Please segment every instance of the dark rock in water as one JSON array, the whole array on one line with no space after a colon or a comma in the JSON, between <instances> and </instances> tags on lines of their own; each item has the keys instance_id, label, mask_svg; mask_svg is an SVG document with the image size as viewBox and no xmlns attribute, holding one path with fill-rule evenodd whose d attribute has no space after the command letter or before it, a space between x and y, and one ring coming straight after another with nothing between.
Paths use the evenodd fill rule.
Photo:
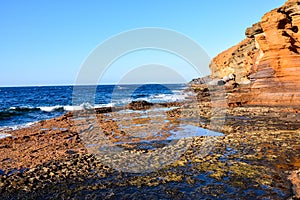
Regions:
<instances>
[{"instance_id":1,"label":"dark rock in water","mask_svg":"<svg viewBox=\"0 0 300 200\"><path fill-rule=\"evenodd\" d=\"M97 108L95 109L95 113L98 114L107 113L114 112L124 109L121 107L100 107L102 108Z\"/></svg>"},{"instance_id":2,"label":"dark rock in water","mask_svg":"<svg viewBox=\"0 0 300 200\"><path fill-rule=\"evenodd\" d=\"M149 109L152 105L153 107L153 103L148 102L144 100L140 100L142 101L131 101L133 102L129 103L128 108L132 110L142 110Z\"/></svg>"},{"instance_id":3,"label":"dark rock in water","mask_svg":"<svg viewBox=\"0 0 300 200\"><path fill-rule=\"evenodd\" d=\"M112 112L113 108L112 110L112 107L102 107L100 108L96 108L95 110L96 114L105 113Z\"/></svg>"}]
</instances>

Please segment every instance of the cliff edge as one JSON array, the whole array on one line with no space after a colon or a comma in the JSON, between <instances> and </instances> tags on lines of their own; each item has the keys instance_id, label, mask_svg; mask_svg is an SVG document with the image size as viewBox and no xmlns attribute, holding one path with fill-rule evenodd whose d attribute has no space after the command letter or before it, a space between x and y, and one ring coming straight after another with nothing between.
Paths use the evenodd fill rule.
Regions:
<instances>
[{"instance_id":1,"label":"cliff edge","mask_svg":"<svg viewBox=\"0 0 300 200\"><path fill-rule=\"evenodd\" d=\"M253 24L252 27L246 29L246 38L240 43L221 53L213 59L210 65L211 75L212 79L224 79L224 77L235 76L235 82L240 85L242 89L238 89L232 92L228 97L228 104L233 104L238 101L243 104L260 105L290 105L288 106L300 105L300 13L300 0L289 0L281 7L273 10L267 13L262 17L260 22Z\"/></svg>"}]
</instances>

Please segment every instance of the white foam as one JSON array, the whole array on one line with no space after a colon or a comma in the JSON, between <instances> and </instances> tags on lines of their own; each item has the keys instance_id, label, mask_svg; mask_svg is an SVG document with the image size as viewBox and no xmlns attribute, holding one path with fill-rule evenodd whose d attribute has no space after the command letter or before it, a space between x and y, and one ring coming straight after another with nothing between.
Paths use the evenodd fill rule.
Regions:
<instances>
[{"instance_id":1,"label":"white foam","mask_svg":"<svg viewBox=\"0 0 300 200\"><path fill-rule=\"evenodd\" d=\"M45 112L52 112L62 109L60 110L71 111L86 110L95 108L100 107L106 107L113 106L113 104L112 103L108 104L103 104L97 105L94 107L89 103L85 102L87 103L82 103L81 105L77 106L72 105L68 105L62 106L63 105L47 106L42 106L34 108L35 107L11 107L8 109L13 110L21 109L19 110L26 109L38 109Z\"/></svg>"},{"instance_id":2,"label":"white foam","mask_svg":"<svg viewBox=\"0 0 300 200\"><path fill-rule=\"evenodd\" d=\"M65 106L62 108L66 111L73 111L82 110L82 107L80 106Z\"/></svg>"},{"instance_id":3,"label":"white foam","mask_svg":"<svg viewBox=\"0 0 300 200\"><path fill-rule=\"evenodd\" d=\"M42 106L34 108L28 107L21 107L22 110L22 108L35 109L40 109L41 111L48 112L53 112L62 109L66 111L74 111L85 110L97 108L108 107L112 107L116 104L112 103L104 104L100 104L93 106L91 104L87 103L82 103L81 105L77 106L72 105L68 105L62 106L63 105L49 106ZM12 110L16 110L18 108L16 107L11 107L8 109Z\"/></svg>"},{"instance_id":4,"label":"white foam","mask_svg":"<svg viewBox=\"0 0 300 200\"><path fill-rule=\"evenodd\" d=\"M109 103L107 104L99 104L94 106L94 108L99 108L110 107L114 107L115 105L115 103Z\"/></svg>"},{"instance_id":5,"label":"white foam","mask_svg":"<svg viewBox=\"0 0 300 200\"><path fill-rule=\"evenodd\" d=\"M63 109L66 111L76 111L83 110L92 109L94 108L91 104L87 103L82 103L81 105L77 106L63 106Z\"/></svg>"},{"instance_id":6,"label":"white foam","mask_svg":"<svg viewBox=\"0 0 300 200\"><path fill-rule=\"evenodd\" d=\"M91 104L87 103L82 103L80 106L84 109L93 109L94 108Z\"/></svg>"},{"instance_id":7,"label":"white foam","mask_svg":"<svg viewBox=\"0 0 300 200\"><path fill-rule=\"evenodd\" d=\"M52 112L56 110L61 109L64 107L62 106L57 105L57 106L42 107L37 107L41 110L47 112Z\"/></svg>"},{"instance_id":8,"label":"white foam","mask_svg":"<svg viewBox=\"0 0 300 200\"><path fill-rule=\"evenodd\" d=\"M38 109L34 107L25 106L15 107L13 106L8 109L10 110L21 110L19 111L26 110L24 111L29 110Z\"/></svg>"},{"instance_id":9,"label":"white foam","mask_svg":"<svg viewBox=\"0 0 300 200\"><path fill-rule=\"evenodd\" d=\"M0 131L7 132L17 130L23 128L27 128L37 123L38 122L29 122L29 123L17 125L11 126L6 126L0 127Z\"/></svg>"},{"instance_id":10,"label":"white foam","mask_svg":"<svg viewBox=\"0 0 300 200\"><path fill-rule=\"evenodd\" d=\"M23 126L28 127L29 127L35 124L37 122L30 122L28 123L27 123Z\"/></svg>"},{"instance_id":11,"label":"white foam","mask_svg":"<svg viewBox=\"0 0 300 200\"><path fill-rule=\"evenodd\" d=\"M118 89L127 89L127 87L118 85L117 88Z\"/></svg>"},{"instance_id":12,"label":"white foam","mask_svg":"<svg viewBox=\"0 0 300 200\"><path fill-rule=\"evenodd\" d=\"M172 90L173 94L178 93L179 93L179 94L183 92L182 90Z\"/></svg>"},{"instance_id":13,"label":"white foam","mask_svg":"<svg viewBox=\"0 0 300 200\"><path fill-rule=\"evenodd\" d=\"M147 110L136 110L126 109L118 111L116 112L120 114L125 114L138 113L145 114L147 118L148 116L146 115L150 113L154 112L152 113L161 112L165 112L179 108L181 107L172 106L174 107L164 107L154 108ZM152 116L151 114L152 118L154 115Z\"/></svg>"},{"instance_id":14,"label":"white foam","mask_svg":"<svg viewBox=\"0 0 300 200\"><path fill-rule=\"evenodd\" d=\"M185 100L188 96L192 96L191 95L190 93L187 93L183 94L162 94L150 96L149 101L154 103L159 102L173 102Z\"/></svg>"},{"instance_id":15,"label":"white foam","mask_svg":"<svg viewBox=\"0 0 300 200\"><path fill-rule=\"evenodd\" d=\"M3 138L11 137L13 135L9 134L0 133L0 139L5 139Z\"/></svg>"},{"instance_id":16,"label":"white foam","mask_svg":"<svg viewBox=\"0 0 300 200\"><path fill-rule=\"evenodd\" d=\"M156 103L175 102L182 101L190 97L195 96L196 94L192 92L187 92L183 93L183 92L179 90L175 90L174 89L173 94L160 94L152 95L148 97L144 97L135 99L129 98L124 98L120 100L112 99L112 100L116 106L122 106L128 104L133 101L143 101L141 100L147 101L152 103Z\"/></svg>"}]
</instances>

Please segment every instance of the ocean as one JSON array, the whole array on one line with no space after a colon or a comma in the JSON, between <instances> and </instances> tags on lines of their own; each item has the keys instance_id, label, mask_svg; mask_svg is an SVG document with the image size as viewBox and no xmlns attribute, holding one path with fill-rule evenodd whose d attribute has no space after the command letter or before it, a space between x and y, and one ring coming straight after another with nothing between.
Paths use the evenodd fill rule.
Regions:
<instances>
[{"instance_id":1,"label":"ocean","mask_svg":"<svg viewBox=\"0 0 300 200\"><path fill-rule=\"evenodd\" d=\"M132 101L139 100L145 100L153 103L181 101L191 94L182 91L187 87L185 84L147 84L143 85L109 85L87 86L76 86L77 89L80 88L80 95L78 92L74 93L74 86L43 86L21 87L0 87L0 129L6 128L15 129L26 126L38 121L57 117L69 111L91 108L114 106L122 106L126 105ZM90 95L92 90L95 90L93 97L91 99Z\"/></svg>"}]
</instances>

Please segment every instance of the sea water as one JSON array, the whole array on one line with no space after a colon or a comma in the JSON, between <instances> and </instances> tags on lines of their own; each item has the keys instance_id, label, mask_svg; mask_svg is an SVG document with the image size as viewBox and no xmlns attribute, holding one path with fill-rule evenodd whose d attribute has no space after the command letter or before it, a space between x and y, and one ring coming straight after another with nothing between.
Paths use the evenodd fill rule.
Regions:
<instances>
[{"instance_id":1,"label":"sea water","mask_svg":"<svg viewBox=\"0 0 300 200\"><path fill-rule=\"evenodd\" d=\"M9 127L14 129L31 124L38 121L57 117L69 111L80 110L101 107L118 106L122 106L126 105L132 101L139 100L145 100L153 103L166 102L172 102L184 100L188 96L193 94L182 91L186 88L186 84L169 84L165 85L157 84L147 84L145 85L109 85L87 86L44 86L22 87L0 87L0 128L4 128Z\"/></svg>"}]
</instances>

